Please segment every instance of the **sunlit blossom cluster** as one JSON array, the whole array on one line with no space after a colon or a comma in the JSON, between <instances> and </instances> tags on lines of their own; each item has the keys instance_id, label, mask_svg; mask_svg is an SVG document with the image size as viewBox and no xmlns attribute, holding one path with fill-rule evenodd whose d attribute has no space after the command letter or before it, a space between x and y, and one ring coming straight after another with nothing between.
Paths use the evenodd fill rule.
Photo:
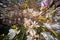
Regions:
<instances>
[{"instance_id":1,"label":"sunlit blossom cluster","mask_svg":"<svg viewBox=\"0 0 60 40\"><path fill-rule=\"evenodd\" d=\"M43 32L41 32L41 35L43 35L46 40L55 39L51 34L49 34L51 32L54 33L55 36L58 36L57 33L59 34L59 32L58 31L60 31L60 30L57 29L60 29L60 26L59 23L57 22L57 19L60 19L60 17L54 15L54 12L56 12L56 9L52 9L53 11L50 10L50 9L48 9L50 5L52 4L53 0L43 0L41 1L41 7L39 8L40 10L37 10L33 8L27 8L27 9L23 9L23 10L17 10L17 9L16 10L9 11L9 13L4 15L4 17L1 17L4 18L3 20L3 22L5 22L11 26L11 25L16 25L17 23L18 25L16 26L17 27L18 25L23 25L25 29L26 28L28 30L26 31L26 37L27 37L27 40L36 40L36 37L38 39L40 38L40 34L37 34L37 32L36 29L40 28L39 30L42 28ZM17 33L19 34L20 30L17 31L17 29L15 30L15 29L10 29L8 35L10 35L9 37L10 37L10 39L13 39L15 37L15 35L17 35ZM45 29L44 28L47 28L50 32L47 31L45 32ZM59 12L57 15L60 13L60 10ZM46 9L46 8L48 8ZM5 18L7 18L5 19ZM12 35L14 35L12 36ZM49 38L50 37L50 39ZM53 15L52 15L53 14ZM53 15L54 15L54 16ZM57 22L57 23L56 22ZM56 31L55 31L56 30ZM47 32L48 32L48 33ZM56 32L56 33L55 33Z\"/></svg>"}]
</instances>

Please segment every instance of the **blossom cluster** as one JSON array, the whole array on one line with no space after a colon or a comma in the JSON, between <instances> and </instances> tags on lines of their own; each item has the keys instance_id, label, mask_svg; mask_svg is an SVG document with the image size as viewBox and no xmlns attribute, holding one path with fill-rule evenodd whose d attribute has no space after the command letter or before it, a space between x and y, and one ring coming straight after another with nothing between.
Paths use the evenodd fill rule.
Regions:
<instances>
[{"instance_id":1,"label":"blossom cluster","mask_svg":"<svg viewBox=\"0 0 60 40\"><path fill-rule=\"evenodd\" d=\"M27 9L19 10L15 4L15 7L16 9L13 9L14 7L12 8L13 10L8 12L9 13L4 15L4 17L1 18L5 18L3 19L3 22L6 22L7 24L9 24L9 25L15 25L18 24L18 25L23 25L25 29L26 28L28 30L26 31L26 37L27 37L27 40L37 40L38 39L38 40L42 38L40 38L42 34L45 39L45 40L57 40L57 38L56 38L58 36L58 34L60 34L59 32L60 32L60 25L59 25L60 23L58 21L60 19L60 16L58 15L60 13L60 10L58 10L59 8L58 9L57 8L55 9L54 7L53 9L49 9L49 7L53 3L53 0L43 0L40 2L41 3L41 7L39 8L40 10L38 10L34 8L27 8ZM10 39L13 39L17 33L19 34L18 32L20 32L20 30L19 31L17 31L17 29L15 30L15 29L11 29L9 30L9 34L10 36L9 37L10 37ZM40 32L40 34L38 34L36 29L38 29L38 32L39 30L42 29L42 32ZM55 38L53 35L52 36L50 32L52 32L56 36ZM58 14L55 14L55 11ZM56 11L58 10L58 13ZM38 29L39 27L40 29ZM18 27L16 26L18 28ZM48 31L48 30L50 30ZM46 29L45 29L46 28ZM46 30L47 30L47 31ZM14 35L13 34L14 34ZM13 36L12 35L13 35Z\"/></svg>"}]
</instances>

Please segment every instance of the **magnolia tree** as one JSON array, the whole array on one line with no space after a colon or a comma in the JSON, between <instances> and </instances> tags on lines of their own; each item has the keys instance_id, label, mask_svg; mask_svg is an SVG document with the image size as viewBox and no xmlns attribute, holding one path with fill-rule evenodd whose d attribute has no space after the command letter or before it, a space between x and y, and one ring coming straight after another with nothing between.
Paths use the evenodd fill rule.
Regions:
<instances>
[{"instance_id":1,"label":"magnolia tree","mask_svg":"<svg viewBox=\"0 0 60 40\"><path fill-rule=\"evenodd\" d=\"M26 5L24 7L27 7L27 8L23 9L22 10L20 9L21 6L18 6L18 5L13 5L13 6L11 6L10 8L9 7L8 8L4 8L7 9L7 12L8 10L10 11L7 13L6 14L2 14L3 16L2 15L3 23L4 23L11 26L11 29L9 29L9 33L7 34L7 37L5 37L4 39L8 39L8 40L59 40L59 34L60 34L60 25L59 25L60 23L58 21L60 19L58 15L59 14L59 11L60 11L59 8L55 8L55 5L51 3L53 3L53 0L42 0L40 2L37 2L38 5L41 5L39 7L37 10L36 8L29 8L29 7L27 7L28 5L26 3L29 3L27 2L24 4L23 5ZM58 11L57 13L56 11ZM20 1L20 0L19 0ZM39 10L38 9L39 9ZM56 15L57 14L57 15Z\"/></svg>"}]
</instances>

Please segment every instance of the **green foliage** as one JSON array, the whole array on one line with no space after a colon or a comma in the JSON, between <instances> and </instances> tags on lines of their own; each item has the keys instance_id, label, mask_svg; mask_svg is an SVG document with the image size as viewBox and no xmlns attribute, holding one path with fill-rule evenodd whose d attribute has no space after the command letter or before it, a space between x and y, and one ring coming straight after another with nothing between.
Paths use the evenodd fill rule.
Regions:
<instances>
[{"instance_id":1,"label":"green foliage","mask_svg":"<svg viewBox=\"0 0 60 40\"><path fill-rule=\"evenodd\" d=\"M20 40L25 40L26 34L26 28L23 28L25 27L21 25L19 26L18 27L20 31L20 33L19 34L15 36L14 40L17 40L15 39Z\"/></svg>"}]
</instances>

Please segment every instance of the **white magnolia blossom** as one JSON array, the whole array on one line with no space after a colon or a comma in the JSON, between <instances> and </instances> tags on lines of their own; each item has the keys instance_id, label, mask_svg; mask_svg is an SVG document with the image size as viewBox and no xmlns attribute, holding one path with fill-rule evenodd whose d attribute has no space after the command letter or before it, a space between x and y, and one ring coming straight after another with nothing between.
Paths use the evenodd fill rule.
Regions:
<instances>
[{"instance_id":1,"label":"white magnolia blossom","mask_svg":"<svg viewBox=\"0 0 60 40\"><path fill-rule=\"evenodd\" d=\"M33 29L28 29L26 33L28 34L29 32L32 37L35 35L36 35L36 31Z\"/></svg>"},{"instance_id":2,"label":"white magnolia blossom","mask_svg":"<svg viewBox=\"0 0 60 40\"><path fill-rule=\"evenodd\" d=\"M52 28L56 30L60 30L60 24L58 23L54 23L56 24L51 25Z\"/></svg>"},{"instance_id":3,"label":"white magnolia blossom","mask_svg":"<svg viewBox=\"0 0 60 40\"><path fill-rule=\"evenodd\" d=\"M52 36L49 32L43 32L40 34L44 36L43 37L47 40L58 40L56 38Z\"/></svg>"},{"instance_id":4,"label":"white magnolia blossom","mask_svg":"<svg viewBox=\"0 0 60 40\"><path fill-rule=\"evenodd\" d=\"M40 36L36 35L36 31L33 29L28 29L26 33L26 34L30 33L29 34L27 37L27 40L33 40L33 37L38 37ZM35 38L34 40L36 40Z\"/></svg>"},{"instance_id":5,"label":"white magnolia blossom","mask_svg":"<svg viewBox=\"0 0 60 40\"><path fill-rule=\"evenodd\" d=\"M46 40L50 40L49 39L46 33L44 32L41 33L41 35L43 35L43 36Z\"/></svg>"},{"instance_id":6,"label":"white magnolia blossom","mask_svg":"<svg viewBox=\"0 0 60 40\"><path fill-rule=\"evenodd\" d=\"M35 21L31 24L35 26L33 27L37 27L36 28L41 26L37 24L39 23Z\"/></svg>"},{"instance_id":7,"label":"white magnolia blossom","mask_svg":"<svg viewBox=\"0 0 60 40\"><path fill-rule=\"evenodd\" d=\"M27 40L32 40L32 37L31 36L27 36Z\"/></svg>"},{"instance_id":8,"label":"white magnolia blossom","mask_svg":"<svg viewBox=\"0 0 60 40\"><path fill-rule=\"evenodd\" d=\"M50 24L46 23L43 24L47 27L45 28L47 28L51 30L52 28Z\"/></svg>"},{"instance_id":9,"label":"white magnolia blossom","mask_svg":"<svg viewBox=\"0 0 60 40\"><path fill-rule=\"evenodd\" d=\"M40 11L39 14L40 15L44 12Z\"/></svg>"},{"instance_id":10,"label":"white magnolia blossom","mask_svg":"<svg viewBox=\"0 0 60 40\"><path fill-rule=\"evenodd\" d=\"M9 40L11 40L17 35L15 34L19 34L20 30L18 31L13 29L9 29L9 34L8 32L9 37Z\"/></svg>"},{"instance_id":11,"label":"white magnolia blossom","mask_svg":"<svg viewBox=\"0 0 60 40\"><path fill-rule=\"evenodd\" d=\"M27 27L29 28L33 28L36 27L34 28L40 27L38 24L38 22L34 21L33 21L30 19L25 18L24 23L24 25L27 29Z\"/></svg>"},{"instance_id":12,"label":"white magnolia blossom","mask_svg":"<svg viewBox=\"0 0 60 40\"><path fill-rule=\"evenodd\" d=\"M60 25L57 23L53 24L45 23L43 24L49 29L59 30L60 29Z\"/></svg>"},{"instance_id":13,"label":"white magnolia blossom","mask_svg":"<svg viewBox=\"0 0 60 40\"><path fill-rule=\"evenodd\" d=\"M24 18L24 25L26 29L28 26L28 29L31 24L32 20L30 19Z\"/></svg>"}]
</instances>

